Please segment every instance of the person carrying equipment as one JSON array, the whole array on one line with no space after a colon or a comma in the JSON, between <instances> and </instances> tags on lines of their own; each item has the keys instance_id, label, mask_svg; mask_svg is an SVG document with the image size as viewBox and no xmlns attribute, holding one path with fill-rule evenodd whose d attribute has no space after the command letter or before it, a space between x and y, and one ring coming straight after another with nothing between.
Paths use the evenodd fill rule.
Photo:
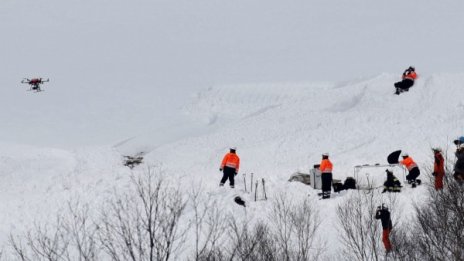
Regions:
<instances>
[{"instance_id":1,"label":"person carrying equipment","mask_svg":"<svg viewBox=\"0 0 464 261\"><path fill-rule=\"evenodd\" d=\"M387 176L387 180L384 183L384 188L382 192L382 193L389 192L401 192L401 186L402 188L400 181L393 175L393 171L389 169L386 169Z\"/></svg>"},{"instance_id":2,"label":"person carrying equipment","mask_svg":"<svg viewBox=\"0 0 464 261\"><path fill-rule=\"evenodd\" d=\"M394 84L394 85L396 89L395 95L396 93L398 95L403 92L407 92L411 86L412 87L414 84L414 82L417 77L417 75L413 66L410 66L409 68L405 70L402 76L402 81Z\"/></svg>"},{"instance_id":3,"label":"person carrying equipment","mask_svg":"<svg viewBox=\"0 0 464 261\"><path fill-rule=\"evenodd\" d=\"M420 175L420 171L417 165L411 157L409 157L408 153L405 152L402 154L403 160L399 162L401 165L405 166L409 173L406 177L408 184L412 184L412 187L415 188L416 186L421 184L421 180L416 178Z\"/></svg>"},{"instance_id":4,"label":"person carrying equipment","mask_svg":"<svg viewBox=\"0 0 464 261\"><path fill-rule=\"evenodd\" d=\"M391 251L392 247L389 236L392 229L392 223L389 210L388 209L383 203L382 206L378 206L377 209L375 216L376 219L380 219L381 221L382 226L383 230L382 239L385 249L387 253Z\"/></svg>"},{"instance_id":5,"label":"person carrying equipment","mask_svg":"<svg viewBox=\"0 0 464 261\"><path fill-rule=\"evenodd\" d=\"M434 154L434 169L432 174L435 178L434 186L437 191L443 189L443 178L445 174L444 162L444 158L442 155L442 150L439 148L433 148L432 150Z\"/></svg>"},{"instance_id":6,"label":"person carrying equipment","mask_svg":"<svg viewBox=\"0 0 464 261\"><path fill-rule=\"evenodd\" d=\"M234 188L234 180L235 174L236 176L239 170L240 160L240 159L236 153L236 147L230 147L230 152L225 155L221 163L220 170L221 171L223 171L223 176L220 182L220 186L223 186L227 179L229 179L229 183L231 188Z\"/></svg>"},{"instance_id":7,"label":"person carrying equipment","mask_svg":"<svg viewBox=\"0 0 464 261\"><path fill-rule=\"evenodd\" d=\"M324 153L323 155L322 153L322 160L320 164L319 168L321 172L322 186L322 199L326 199L330 198L331 193L332 175L333 165L329 159L329 155L328 153Z\"/></svg>"}]
</instances>

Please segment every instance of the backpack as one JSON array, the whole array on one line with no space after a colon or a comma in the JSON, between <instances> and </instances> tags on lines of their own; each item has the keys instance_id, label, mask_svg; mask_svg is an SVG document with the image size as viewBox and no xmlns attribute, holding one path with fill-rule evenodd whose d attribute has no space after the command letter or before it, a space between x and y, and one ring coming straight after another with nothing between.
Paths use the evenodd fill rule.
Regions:
<instances>
[{"instance_id":1,"label":"backpack","mask_svg":"<svg viewBox=\"0 0 464 261\"><path fill-rule=\"evenodd\" d=\"M342 183L340 182L336 182L332 184L334 191L335 192L339 192L345 189Z\"/></svg>"},{"instance_id":2,"label":"backpack","mask_svg":"<svg viewBox=\"0 0 464 261\"><path fill-rule=\"evenodd\" d=\"M347 177L344 183L344 189L348 190L349 189L356 189L356 180L352 177Z\"/></svg>"}]
</instances>

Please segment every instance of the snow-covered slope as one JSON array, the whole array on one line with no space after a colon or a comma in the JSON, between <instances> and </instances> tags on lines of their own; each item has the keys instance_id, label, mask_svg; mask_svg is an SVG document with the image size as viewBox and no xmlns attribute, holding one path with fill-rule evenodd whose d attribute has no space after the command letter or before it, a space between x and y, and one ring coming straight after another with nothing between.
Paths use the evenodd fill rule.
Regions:
<instances>
[{"instance_id":1,"label":"snow-covered slope","mask_svg":"<svg viewBox=\"0 0 464 261\"><path fill-rule=\"evenodd\" d=\"M252 196L243 192L243 178L240 174L237 179L237 187L234 191L226 187L219 190L218 185L221 175L218 169L221 158L230 146L237 146L242 161L240 173L254 173L256 179L265 178L268 185L267 192L270 199L281 192L287 192L296 202L304 197L317 198L315 191L300 183L291 183L287 181L290 175L297 170L305 172L314 164L319 162L321 152L329 152L334 166L334 178L341 179L353 175L353 166L368 163L386 163L386 157L392 150L404 149L425 169L431 166L431 146L440 146L446 150L454 137L464 132L463 126L464 104L460 89L464 81L464 74L439 74L421 77L410 91L399 96L393 95L392 83L398 78L385 73L373 78L339 83L309 83L255 84L215 86L198 93L184 108L184 112L197 124L194 132L190 133L187 126L182 126L178 129L166 130L173 138L161 141L156 139L157 135L144 134L117 144L113 147L85 147L73 151L3 144L1 152L1 194L3 199L0 210L8 215L2 216L1 227L2 235L6 235L13 228L17 231L34 220L48 217L64 207L65 202L73 197L96 203L116 187L126 186L129 170L122 165L121 152L146 152L145 161L148 165L161 162L171 177L179 181L179 185L188 187L198 181L217 199L225 202L224 208L231 211L237 207L229 198L238 193L252 202ZM345 199L344 193L328 201L315 201L325 218L324 222L331 228L319 236L326 240L336 240L335 207ZM401 208L407 208L412 203L411 199L420 198L425 192L424 188L413 189L407 188L400 195ZM262 201L257 203L249 202L248 217L260 217L269 211L267 203ZM383 179L384 169L369 170L371 175Z\"/></svg>"},{"instance_id":2,"label":"snow-covered slope","mask_svg":"<svg viewBox=\"0 0 464 261\"><path fill-rule=\"evenodd\" d=\"M410 92L397 96L392 93L392 84L396 79L394 75L383 74L374 78L340 83L298 84L269 84L230 86L221 86L207 90L199 94L193 104L186 109L191 115L208 124L223 127L208 136L192 139L190 146L206 154L211 150L219 150L210 160L214 161L231 145L238 146L240 154L245 158L242 170L260 172L267 175L286 175L297 167L307 168L319 160L321 152L330 152L336 164L335 172L343 176L350 174L355 164L380 162L386 163L386 155L393 150L400 149L406 150L420 162L428 159L430 147L439 145L445 148L448 141L463 131L462 123L464 110L461 92L461 83L464 78L463 74L441 74L421 77ZM169 156L168 150L172 147L172 153L190 153L185 149L185 140L180 145L175 144L163 149L160 153ZM199 168L205 165L199 164Z\"/></svg>"}]
</instances>

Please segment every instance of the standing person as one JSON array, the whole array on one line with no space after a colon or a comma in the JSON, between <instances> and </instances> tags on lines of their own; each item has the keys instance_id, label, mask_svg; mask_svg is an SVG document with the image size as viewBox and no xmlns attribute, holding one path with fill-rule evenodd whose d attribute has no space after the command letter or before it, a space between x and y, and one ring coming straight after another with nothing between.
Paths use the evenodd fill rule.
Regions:
<instances>
[{"instance_id":1,"label":"standing person","mask_svg":"<svg viewBox=\"0 0 464 261\"><path fill-rule=\"evenodd\" d=\"M229 183L231 188L234 188L234 180L235 174L236 176L239 170L240 160L240 159L236 153L236 147L230 147L230 152L225 155L221 163L220 170L221 171L223 171L223 176L220 182L220 186L223 186L227 179L229 179Z\"/></svg>"},{"instance_id":2,"label":"standing person","mask_svg":"<svg viewBox=\"0 0 464 261\"><path fill-rule=\"evenodd\" d=\"M421 180L420 180L416 178L420 175L420 171L417 165L411 157L409 157L408 153L404 152L402 155L403 159L400 163L401 165L405 166L409 173L406 177L408 184L412 184L412 187L415 188L416 186L421 184Z\"/></svg>"},{"instance_id":3,"label":"standing person","mask_svg":"<svg viewBox=\"0 0 464 261\"><path fill-rule=\"evenodd\" d=\"M402 75L402 81L394 84L396 90L395 94L399 95L400 93L408 91L410 87L414 86L414 82L417 77L417 75L413 66L411 66L407 69L406 69Z\"/></svg>"},{"instance_id":4,"label":"standing person","mask_svg":"<svg viewBox=\"0 0 464 261\"><path fill-rule=\"evenodd\" d=\"M401 192L401 187L402 187L400 182L394 175L392 170L388 169L386 169L387 176L387 180L384 183L384 189L382 192L382 193L389 192Z\"/></svg>"},{"instance_id":5,"label":"standing person","mask_svg":"<svg viewBox=\"0 0 464 261\"><path fill-rule=\"evenodd\" d=\"M376 219L380 219L381 221L382 226L383 230L382 239L385 249L387 253L391 251L392 247L389 236L392 229L392 224L389 210L388 209L383 203L382 206L378 206L377 209L375 217Z\"/></svg>"},{"instance_id":6,"label":"standing person","mask_svg":"<svg viewBox=\"0 0 464 261\"><path fill-rule=\"evenodd\" d=\"M322 186L322 199L326 199L330 198L331 190L332 179L332 175L333 165L329 159L329 155L328 153L324 153L323 155L322 153L322 160L320 164L319 168L321 172Z\"/></svg>"},{"instance_id":7,"label":"standing person","mask_svg":"<svg viewBox=\"0 0 464 261\"><path fill-rule=\"evenodd\" d=\"M457 160L454 167L454 173L453 175L456 180L460 183L464 183L464 144L459 143L459 145L457 145L457 148L455 154Z\"/></svg>"},{"instance_id":8,"label":"standing person","mask_svg":"<svg viewBox=\"0 0 464 261\"><path fill-rule=\"evenodd\" d=\"M435 183L434 181L435 188L437 191L443 189L443 178L445 174L444 163L444 159L442 155L442 150L439 148L433 148L434 158L434 169L432 174L435 178Z\"/></svg>"}]
</instances>

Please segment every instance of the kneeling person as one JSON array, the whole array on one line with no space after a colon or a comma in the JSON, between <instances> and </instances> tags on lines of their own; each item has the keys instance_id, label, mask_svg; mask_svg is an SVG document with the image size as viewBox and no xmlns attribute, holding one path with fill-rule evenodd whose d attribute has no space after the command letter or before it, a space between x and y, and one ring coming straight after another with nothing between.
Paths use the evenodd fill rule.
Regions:
<instances>
[{"instance_id":1,"label":"kneeling person","mask_svg":"<svg viewBox=\"0 0 464 261\"><path fill-rule=\"evenodd\" d=\"M402 154L403 160L399 163L406 167L409 173L406 177L406 179L409 185L410 183L414 189L416 186L421 184L421 180L416 178L420 175L420 171L417 165L414 161L408 154L409 153L404 153Z\"/></svg>"},{"instance_id":2,"label":"kneeling person","mask_svg":"<svg viewBox=\"0 0 464 261\"><path fill-rule=\"evenodd\" d=\"M384 183L384 189L382 192L382 193L389 192L401 192L401 186L402 188L400 181L393 175L393 171L388 169L386 169L387 176L387 180Z\"/></svg>"}]
</instances>

